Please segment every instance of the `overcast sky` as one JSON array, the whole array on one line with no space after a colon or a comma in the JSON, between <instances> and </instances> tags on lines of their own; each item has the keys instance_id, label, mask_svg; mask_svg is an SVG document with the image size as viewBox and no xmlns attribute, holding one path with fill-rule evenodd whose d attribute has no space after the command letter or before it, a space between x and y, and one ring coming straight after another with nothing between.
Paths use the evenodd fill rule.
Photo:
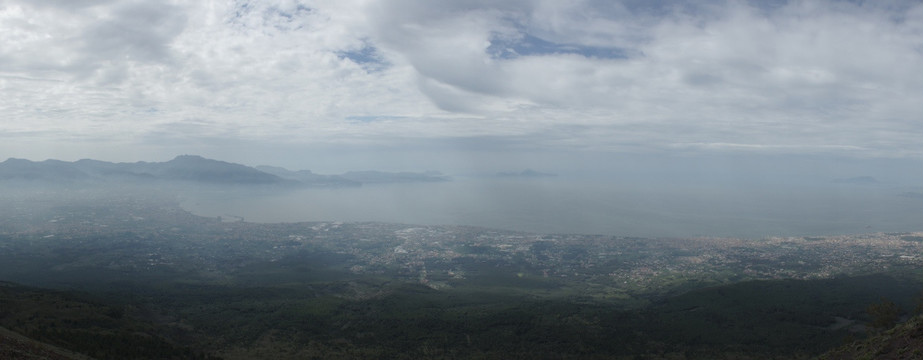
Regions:
<instances>
[{"instance_id":1,"label":"overcast sky","mask_svg":"<svg viewBox=\"0 0 923 360\"><path fill-rule=\"evenodd\" d=\"M361 168L421 170L472 167L554 167L575 158L720 155L751 156L775 155L876 159L923 158L923 5L909 1L642 1L475 0L313 1L279 0L232 1L0 0L0 157L162 161L187 153L255 165L261 163L333 171Z\"/></svg>"}]
</instances>

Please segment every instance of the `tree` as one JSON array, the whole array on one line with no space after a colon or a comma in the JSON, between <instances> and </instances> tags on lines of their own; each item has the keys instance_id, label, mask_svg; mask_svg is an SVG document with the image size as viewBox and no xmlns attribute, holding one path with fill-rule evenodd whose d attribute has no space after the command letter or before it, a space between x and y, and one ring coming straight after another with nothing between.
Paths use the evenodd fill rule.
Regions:
<instances>
[{"instance_id":1,"label":"tree","mask_svg":"<svg viewBox=\"0 0 923 360\"><path fill-rule=\"evenodd\" d=\"M869 325L872 328L883 330L891 328L896 325L900 312L900 307L891 301L881 297L881 301L877 303L869 305L866 310L871 318Z\"/></svg>"},{"instance_id":2,"label":"tree","mask_svg":"<svg viewBox=\"0 0 923 360\"><path fill-rule=\"evenodd\" d=\"M914 300L916 305L914 310L914 314L923 314L923 292L919 292Z\"/></svg>"}]
</instances>

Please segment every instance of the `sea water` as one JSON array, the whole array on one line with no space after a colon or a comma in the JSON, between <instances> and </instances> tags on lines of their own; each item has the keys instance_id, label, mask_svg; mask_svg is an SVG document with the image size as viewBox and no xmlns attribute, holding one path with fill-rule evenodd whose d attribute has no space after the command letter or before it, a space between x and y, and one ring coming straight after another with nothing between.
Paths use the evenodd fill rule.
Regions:
<instances>
[{"instance_id":1,"label":"sea water","mask_svg":"<svg viewBox=\"0 0 923 360\"><path fill-rule=\"evenodd\" d=\"M672 186L549 179L465 179L446 182L381 184L342 188L310 188L254 192L238 189L217 189L184 193L180 206L197 215L261 222L342 221L368 221L431 225L467 225L541 233L596 234L649 237L685 237L704 236L758 238L769 236L805 236L885 232L923 231L923 199L906 190L893 187L825 184L818 186L731 186L712 184Z\"/></svg>"}]
</instances>

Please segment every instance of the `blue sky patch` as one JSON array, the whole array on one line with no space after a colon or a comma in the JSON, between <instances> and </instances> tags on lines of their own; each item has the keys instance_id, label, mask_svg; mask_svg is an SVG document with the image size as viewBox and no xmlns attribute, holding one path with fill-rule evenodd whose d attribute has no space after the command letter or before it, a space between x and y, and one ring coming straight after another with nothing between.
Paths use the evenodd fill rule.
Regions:
<instances>
[{"instance_id":1,"label":"blue sky patch","mask_svg":"<svg viewBox=\"0 0 923 360\"><path fill-rule=\"evenodd\" d=\"M487 51L493 58L510 59L525 56L556 54L576 54L588 57L612 59L624 59L629 57L624 49L612 47L598 47L575 44L564 44L551 42L529 34L525 34L522 38L513 40L502 39L498 38L492 39Z\"/></svg>"},{"instance_id":2,"label":"blue sky patch","mask_svg":"<svg viewBox=\"0 0 923 360\"><path fill-rule=\"evenodd\" d=\"M387 64L382 58L375 47L371 46L366 46L358 50L337 52L337 55L342 59L348 59L370 71L379 70L383 69Z\"/></svg>"}]
</instances>

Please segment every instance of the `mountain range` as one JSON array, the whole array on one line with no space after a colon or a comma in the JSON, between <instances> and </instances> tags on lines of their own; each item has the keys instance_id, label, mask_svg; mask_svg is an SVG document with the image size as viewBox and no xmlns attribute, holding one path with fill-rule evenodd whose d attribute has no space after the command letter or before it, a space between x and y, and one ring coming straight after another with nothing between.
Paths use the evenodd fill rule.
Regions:
<instances>
[{"instance_id":1,"label":"mountain range","mask_svg":"<svg viewBox=\"0 0 923 360\"><path fill-rule=\"evenodd\" d=\"M404 172L396 173L372 171L351 172L341 175L327 175L315 174L309 170L294 171L279 167L267 166L251 167L239 164L210 159L195 155L181 155L165 162L149 162L117 163L88 159L71 162L52 159L38 162L22 159L10 158L0 164L0 181L38 182L51 183L77 183L150 182L179 181L189 183L233 185L265 185L290 187L307 186L335 187L340 186L360 186L364 183L420 182L445 181L449 179L438 173L414 173Z\"/></svg>"}]
</instances>

